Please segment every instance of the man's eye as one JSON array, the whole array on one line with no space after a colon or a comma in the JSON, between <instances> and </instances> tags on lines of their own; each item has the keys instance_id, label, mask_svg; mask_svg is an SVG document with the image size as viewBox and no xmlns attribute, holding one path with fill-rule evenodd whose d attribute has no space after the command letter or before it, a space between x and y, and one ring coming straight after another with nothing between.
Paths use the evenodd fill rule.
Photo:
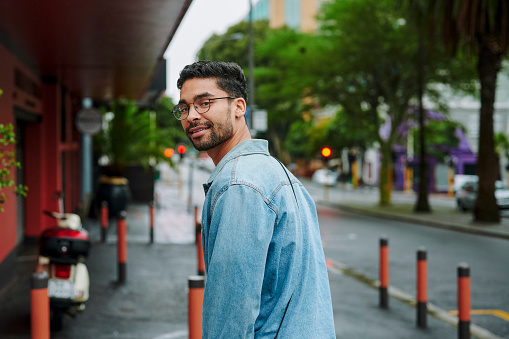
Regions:
<instances>
[{"instance_id":1,"label":"man's eye","mask_svg":"<svg viewBox=\"0 0 509 339\"><path fill-rule=\"evenodd\" d=\"M210 101L208 100L205 100L201 101L197 104L201 107L208 107L210 103Z\"/></svg>"},{"instance_id":2,"label":"man's eye","mask_svg":"<svg viewBox=\"0 0 509 339\"><path fill-rule=\"evenodd\" d=\"M188 111L188 106L180 106L179 108L182 113L187 113Z\"/></svg>"}]
</instances>

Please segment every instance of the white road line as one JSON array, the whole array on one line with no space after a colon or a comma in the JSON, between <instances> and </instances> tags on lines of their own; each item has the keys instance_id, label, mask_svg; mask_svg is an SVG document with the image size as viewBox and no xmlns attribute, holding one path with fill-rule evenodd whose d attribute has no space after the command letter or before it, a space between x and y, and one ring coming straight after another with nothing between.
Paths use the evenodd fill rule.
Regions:
<instances>
[{"instance_id":1,"label":"white road line","mask_svg":"<svg viewBox=\"0 0 509 339\"><path fill-rule=\"evenodd\" d=\"M170 339L187 338L188 336L188 330L180 330L182 331L178 331L171 333L166 334L153 338L156 339Z\"/></svg>"}]
</instances>

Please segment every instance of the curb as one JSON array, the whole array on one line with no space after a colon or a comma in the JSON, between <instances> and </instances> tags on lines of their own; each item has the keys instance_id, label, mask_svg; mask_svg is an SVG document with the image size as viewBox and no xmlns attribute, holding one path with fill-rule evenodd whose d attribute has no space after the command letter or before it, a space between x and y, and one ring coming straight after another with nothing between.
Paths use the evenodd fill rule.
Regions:
<instances>
[{"instance_id":1,"label":"curb","mask_svg":"<svg viewBox=\"0 0 509 339\"><path fill-rule=\"evenodd\" d=\"M424 220L420 218L416 218L411 216L373 211L366 208L329 202L324 200L318 200L317 203L326 206L340 209L349 212L360 214L373 216L391 220L413 223L425 226L451 230L459 232L479 235L499 238L502 239L509 240L509 233L495 230L489 230L481 228L482 226L474 227L476 226L468 227L446 222L433 220Z\"/></svg>"}]
</instances>

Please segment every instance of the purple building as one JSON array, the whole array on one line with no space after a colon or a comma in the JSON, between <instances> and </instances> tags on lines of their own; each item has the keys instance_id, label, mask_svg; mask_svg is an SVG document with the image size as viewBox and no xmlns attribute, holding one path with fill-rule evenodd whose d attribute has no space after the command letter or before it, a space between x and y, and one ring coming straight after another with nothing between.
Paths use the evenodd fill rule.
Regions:
<instances>
[{"instance_id":1,"label":"purple building","mask_svg":"<svg viewBox=\"0 0 509 339\"><path fill-rule=\"evenodd\" d=\"M446 192L448 181L448 170L450 165L454 166L455 174L476 174L476 169L477 157L472 151L465 135L461 129L457 128L454 135L459 139L458 146L453 148L445 146L438 146L443 151L449 154L450 159L447 164L432 155L427 155L429 187L429 192ZM407 165L413 168L413 189L417 190L419 179L419 166L420 160L418 156L411 159L407 159L407 153L406 146L396 145L393 148L393 165L394 169L393 186L395 190L404 190L405 169ZM403 137L407 136L409 130L418 124L410 122L399 127L400 132ZM426 111L428 119L441 120L445 119L443 115L434 111Z\"/></svg>"}]
</instances>

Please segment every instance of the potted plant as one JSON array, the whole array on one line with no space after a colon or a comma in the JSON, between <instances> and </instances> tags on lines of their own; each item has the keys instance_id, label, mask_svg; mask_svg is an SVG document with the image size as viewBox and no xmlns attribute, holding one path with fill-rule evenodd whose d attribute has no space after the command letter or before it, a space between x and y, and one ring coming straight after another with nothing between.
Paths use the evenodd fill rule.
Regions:
<instances>
[{"instance_id":1,"label":"potted plant","mask_svg":"<svg viewBox=\"0 0 509 339\"><path fill-rule=\"evenodd\" d=\"M104 122L102 131L94 137L94 149L97 155L101 166L98 181L99 186L96 196L96 206L100 206L102 201L108 201L109 216L116 216L121 210L125 210L130 200L141 201L149 201L153 199L155 175L155 165L160 161L169 161L172 166L171 159L164 157L164 150L175 145L176 136L181 137L176 131L176 124L166 126L159 121L167 121L158 117L159 114L164 114L171 119L171 100L166 99L157 107L156 111L140 110L132 100L120 99L112 102L110 107L102 107Z\"/></svg>"}]
</instances>

